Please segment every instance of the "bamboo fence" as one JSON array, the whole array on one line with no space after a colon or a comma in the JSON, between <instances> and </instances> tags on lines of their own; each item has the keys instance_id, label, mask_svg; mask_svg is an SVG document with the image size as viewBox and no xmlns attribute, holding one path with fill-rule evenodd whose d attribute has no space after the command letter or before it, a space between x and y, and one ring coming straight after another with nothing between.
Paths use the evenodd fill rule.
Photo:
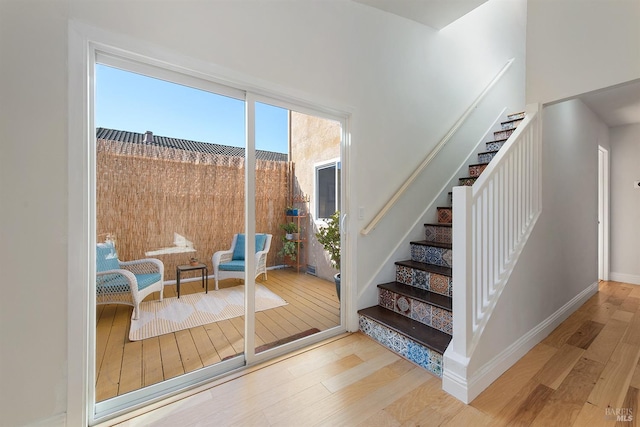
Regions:
<instances>
[{"instance_id":1,"label":"bamboo fence","mask_svg":"<svg viewBox=\"0 0 640 427\"><path fill-rule=\"evenodd\" d=\"M163 260L165 267L165 280L175 279L175 265L188 263L190 257L194 257L207 264L212 274L211 257L215 251L229 249L234 234L244 232L244 158L99 139L97 143L97 163L96 172L97 232L99 242L109 233L116 242L119 258L124 261L149 257L144 253L174 246L174 232L193 243L194 252L153 255L149 256ZM282 246L280 225L284 220L284 212L290 198L289 186L291 165L287 162L256 160L256 232L274 234L266 265L271 266L282 262L276 255Z\"/></svg>"}]
</instances>

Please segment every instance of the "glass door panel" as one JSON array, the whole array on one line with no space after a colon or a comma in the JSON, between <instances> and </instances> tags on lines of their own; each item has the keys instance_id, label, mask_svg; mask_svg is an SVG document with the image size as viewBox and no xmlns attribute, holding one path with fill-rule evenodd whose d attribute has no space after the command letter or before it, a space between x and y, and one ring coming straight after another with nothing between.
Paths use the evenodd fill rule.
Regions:
<instances>
[{"instance_id":1,"label":"glass door panel","mask_svg":"<svg viewBox=\"0 0 640 427\"><path fill-rule=\"evenodd\" d=\"M244 301L243 272L237 270L237 260L244 251L240 236L245 234L245 101L97 63L95 107L96 139L96 238L98 256L104 255L103 269L99 258L96 284L95 397L97 414L111 412L152 395L157 395L244 364ZM130 280L112 269L130 269L137 281ZM139 267L117 262L150 259Z\"/></svg>"},{"instance_id":2,"label":"glass door panel","mask_svg":"<svg viewBox=\"0 0 640 427\"><path fill-rule=\"evenodd\" d=\"M256 279L255 352L258 358L269 351L281 353L287 351L287 345L331 328L340 326L340 305L333 276L337 271L328 260L328 254L314 235L319 230L315 210L318 204L315 189L317 185L315 165L331 159L333 168L331 187L326 193L332 204L330 215L338 208L339 194L336 189L339 176L336 171L340 156L341 127L339 123L296 112L263 99L255 106L256 160L256 233L266 229L273 237L267 262L270 269Z\"/></svg>"}]
</instances>

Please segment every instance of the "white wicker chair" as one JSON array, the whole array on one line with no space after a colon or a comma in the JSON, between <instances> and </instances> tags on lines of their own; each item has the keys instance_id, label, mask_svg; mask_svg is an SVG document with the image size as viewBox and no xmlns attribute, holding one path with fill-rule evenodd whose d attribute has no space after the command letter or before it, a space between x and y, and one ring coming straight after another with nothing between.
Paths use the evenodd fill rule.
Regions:
<instances>
[{"instance_id":1,"label":"white wicker chair","mask_svg":"<svg viewBox=\"0 0 640 427\"><path fill-rule=\"evenodd\" d=\"M114 242L97 243L96 254L96 294L96 304L126 304L134 307L134 320L139 318L139 305L145 297L157 290L160 294L160 300L163 300L164 278L164 265L160 260L151 258L125 262L119 262Z\"/></svg>"},{"instance_id":2,"label":"white wicker chair","mask_svg":"<svg viewBox=\"0 0 640 427\"><path fill-rule=\"evenodd\" d=\"M218 281L231 278L244 279L245 263L244 257L245 247L244 242L245 234L235 234L232 241L231 248L228 250L215 252L212 258L212 262L214 271L215 285L215 289L218 290ZM266 262L272 239L272 234L256 234L256 249L255 260L256 266L255 277L257 278L260 274L264 274L264 279L267 280L267 275Z\"/></svg>"}]
</instances>

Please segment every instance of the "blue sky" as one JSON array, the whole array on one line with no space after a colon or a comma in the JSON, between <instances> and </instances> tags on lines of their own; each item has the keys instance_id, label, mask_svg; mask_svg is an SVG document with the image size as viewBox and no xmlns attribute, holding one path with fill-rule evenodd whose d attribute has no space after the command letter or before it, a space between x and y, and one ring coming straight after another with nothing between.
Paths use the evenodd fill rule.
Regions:
<instances>
[{"instance_id":1,"label":"blue sky","mask_svg":"<svg viewBox=\"0 0 640 427\"><path fill-rule=\"evenodd\" d=\"M141 133L152 131L155 135L227 145L245 147L244 101L242 101L183 86L98 64L96 68L95 126ZM287 153L288 149L288 139L287 110L264 104L256 104L256 149Z\"/></svg>"}]
</instances>

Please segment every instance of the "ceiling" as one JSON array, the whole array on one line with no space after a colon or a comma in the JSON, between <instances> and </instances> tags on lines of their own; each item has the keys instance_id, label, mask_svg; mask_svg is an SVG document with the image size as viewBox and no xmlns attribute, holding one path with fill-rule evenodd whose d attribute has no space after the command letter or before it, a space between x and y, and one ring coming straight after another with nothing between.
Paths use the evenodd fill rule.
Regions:
<instances>
[{"instance_id":1,"label":"ceiling","mask_svg":"<svg viewBox=\"0 0 640 427\"><path fill-rule=\"evenodd\" d=\"M582 95L578 97L610 127L640 123L640 79L632 82L597 91Z\"/></svg>"},{"instance_id":2,"label":"ceiling","mask_svg":"<svg viewBox=\"0 0 640 427\"><path fill-rule=\"evenodd\" d=\"M354 1L391 13L403 17L439 30L463 16L487 1L488 0L354 0Z\"/></svg>"}]
</instances>

